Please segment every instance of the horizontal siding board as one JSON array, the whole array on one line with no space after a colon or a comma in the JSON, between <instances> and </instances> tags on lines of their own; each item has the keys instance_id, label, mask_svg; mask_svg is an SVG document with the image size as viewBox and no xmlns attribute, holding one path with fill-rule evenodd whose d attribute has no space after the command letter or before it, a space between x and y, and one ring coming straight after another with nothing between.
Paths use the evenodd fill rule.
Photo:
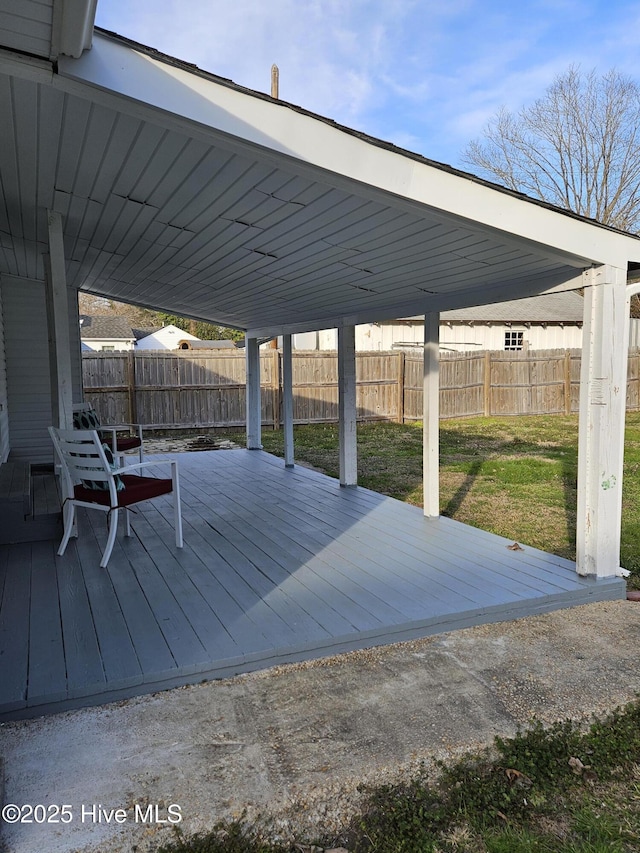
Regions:
<instances>
[{"instance_id":1,"label":"horizontal siding board","mask_svg":"<svg viewBox=\"0 0 640 853\"><path fill-rule=\"evenodd\" d=\"M9 442L13 458L31 461L51 461L53 452L47 429L52 420L47 321L44 286L41 282L4 278L2 282L2 307L6 360ZM23 331L27 327L30 331L29 343L26 347Z\"/></svg>"}]
</instances>

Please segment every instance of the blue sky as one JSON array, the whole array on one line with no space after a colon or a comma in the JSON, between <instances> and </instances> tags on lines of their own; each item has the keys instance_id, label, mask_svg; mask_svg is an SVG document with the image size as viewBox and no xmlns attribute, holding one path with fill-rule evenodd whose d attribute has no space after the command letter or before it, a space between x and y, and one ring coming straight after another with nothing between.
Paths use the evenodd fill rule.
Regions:
<instances>
[{"instance_id":1,"label":"blue sky","mask_svg":"<svg viewBox=\"0 0 640 853\"><path fill-rule=\"evenodd\" d=\"M386 0L98 0L97 24L251 88L269 93L272 62L280 68L280 97L349 126L444 163L465 167L460 157L466 144L479 134L488 119L502 106L515 109L541 95L556 75L572 64L604 72L613 67L640 80L640 2L632 0Z\"/></svg>"}]
</instances>

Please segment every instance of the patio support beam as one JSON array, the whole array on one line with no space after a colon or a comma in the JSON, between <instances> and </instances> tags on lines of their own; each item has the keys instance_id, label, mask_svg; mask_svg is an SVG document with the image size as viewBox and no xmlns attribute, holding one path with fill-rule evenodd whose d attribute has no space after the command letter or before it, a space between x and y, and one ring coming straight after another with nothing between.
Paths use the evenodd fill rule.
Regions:
<instances>
[{"instance_id":1,"label":"patio support beam","mask_svg":"<svg viewBox=\"0 0 640 853\"><path fill-rule=\"evenodd\" d=\"M246 337L246 437L248 449L262 449L261 438L261 420L260 365L260 352L257 337Z\"/></svg>"},{"instance_id":2,"label":"patio support beam","mask_svg":"<svg viewBox=\"0 0 640 853\"><path fill-rule=\"evenodd\" d=\"M581 374L578 473L577 545L577 574L604 577L620 574L620 554L624 436L629 325L625 270L607 264L587 270L585 274L583 345Z\"/></svg>"},{"instance_id":3,"label":"patio support beam","mask_svg":"<svg viewBox=\"0 0 640 853\"><path fill-rule=\"evenodd\" d=\"M438 312L425 314L424 327L423 382L423 500L424 513L425 517L439 517L439 324L440 316Z\"/></svg>"},{"instance_id":4,"label":"patio support beam","mask_svg":"<svg viewBox=\"0 0 640 853\"><path fill-rule=\"evenodd\" d=\"M47 211L49 254L45 261L47 275L46 288L46 298L48 319L52 413L54 423L61 428L72 428L72 418L73 390L68 295L63 239L62 217L57 211Z\"/></svg>"},{"instance_id":5,"label":"patio support beam","mask_svg":"<svg viewBox=\"0 0 640 853\"><path fill-rule=\"evenodd\" d=\"M338 327L338 359L339 435L339 452L340 486L357 486L357 441L356 376L355 341L355 325Z\"/></svg>"},{"instance_id":6,"label":"patio support beam","mask_svg":"<svg viewBox=\"0 0 640 853\"><path fill-rule=\"evenodd\" d=\"M292 366L292 336L289 334L283 336L282 376L283 392L283 416L284 438L284 449L285 467L290 468L294 468L294 447L293 424L293 389Z\"/></svg>"}]
</instances>

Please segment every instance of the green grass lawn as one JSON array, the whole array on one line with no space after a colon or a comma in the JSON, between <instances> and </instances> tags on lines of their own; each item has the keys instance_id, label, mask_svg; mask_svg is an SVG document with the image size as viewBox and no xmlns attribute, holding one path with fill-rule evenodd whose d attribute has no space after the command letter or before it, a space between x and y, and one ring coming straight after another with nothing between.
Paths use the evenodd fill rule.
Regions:
<instances>
[{"instance_id":1,"label":"green grass lawn","mask_svg":"<svg viewBox=\"0 0 640 853\"><path fill-rule=\"evenodd\" d=\"M519 417L462 419L440 422L440 486L442 514L506 537L575 560L578 423L576 416L527 416ZM361 485L416 505L422 505L422 425L378 422L358 426L358 478ZM627 416L622 532L621 564L633 573L629 585L640 588L640 413L632 413ZM295 459L314 465L330 476L338 477L338 427L332 423L297 427L295 431ZM283 431L263 431L264 449L279 456L283 453Z\"/></svg>"}]
</instances>

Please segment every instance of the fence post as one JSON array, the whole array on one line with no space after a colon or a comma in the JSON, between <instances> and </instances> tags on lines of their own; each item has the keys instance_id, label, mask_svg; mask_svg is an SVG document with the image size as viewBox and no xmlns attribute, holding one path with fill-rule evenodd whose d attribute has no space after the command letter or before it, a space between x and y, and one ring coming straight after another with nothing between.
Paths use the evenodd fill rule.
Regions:
<instances>
[{"instance_id":1,"label":"fence post","mask_svg":"<svg viewBox=\"0 0 640 853\"><path fill-rule=\"evenodd\" d=\"M397 380L397 422L403 425L404 421L405 375L405 353L402 351L398 351Z\"/></svg>"},{"instance_id":2,"label":"fence post","mask_svg":"<svg viewBox=\"0 0 640 853\"><path fill-rule=\"evenodd\" d=\"M135 384L135 353L133 349L127 352L127 387L128 397L129 423L137 423L136 389Z\"/></svg>"},{"instance_id":3,"label":"fence post","mask_svg":"<svg viewBox=\"0 0 640 853\"><path fill-rule=\"evenodd\" d=\"M570 416L572 408L571 402L571 353L569 349L565 350L564 369L565 404L565 414Z\"/></svg>"},{"instance_id":4,"label":"fence post","mask_svg":"<svg viewBox=\"0 0 640 853\"><path fill-rule=\"evenodd\" d=\"M484 355L484 416L487 417L491 415L491 353L488 349Z\"/></svg>"}]
</instances>

